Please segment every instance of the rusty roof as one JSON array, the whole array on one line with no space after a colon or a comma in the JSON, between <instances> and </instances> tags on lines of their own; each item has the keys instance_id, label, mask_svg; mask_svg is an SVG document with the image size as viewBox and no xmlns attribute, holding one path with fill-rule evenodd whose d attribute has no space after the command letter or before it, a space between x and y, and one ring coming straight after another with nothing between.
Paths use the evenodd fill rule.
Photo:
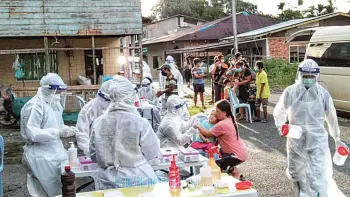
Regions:
<instances>
[{"instance_id":1,"label":"rusty roof","mask_svg":"<svg viewBox=\"0 0 350 197\"><path fill-rule=\"evenodd\" d=\"M181 41L192 40L190 41L199 40L218 40L225 37L232 36L233 33L232 16L228 16L223 18L203 24L198 26L183 30L179 32L157 38L151 39L144 42L143 41L143 45L147 45L157 43L176 41L183 40ZM247 32L275 24L282 22L270 17L255 14L251 14L247 15L242 13L237 13L237 30L238 34Z\"/></svg>"},{"instance_id":2,"label":"rusty roof","mask_svg":"<svg viewBox=\"0 0 350 197\"><path fill-rule=\"evenodd\" d=\"M104 35L109 35L113 36L118 35L125 35L142 34L141 4L140 0L83 0L85 1L77 0L0 0L0 37L36 36L81 36Z\"/></svg>"}]
</instances>

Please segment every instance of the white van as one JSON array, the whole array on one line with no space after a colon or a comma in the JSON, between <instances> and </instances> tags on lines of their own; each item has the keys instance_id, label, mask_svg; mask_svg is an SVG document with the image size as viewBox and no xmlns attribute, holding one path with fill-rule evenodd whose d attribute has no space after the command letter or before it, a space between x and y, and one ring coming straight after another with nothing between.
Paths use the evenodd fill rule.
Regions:
<instances>
[{"instance_id":1,"label":"white van","mask_svg":"<svg viewBox=\"0 0 350 197\"><path fill-rule=\"evenodd\" d=\"M329 91L333 99L336 109L342 111L350 112L350 26L331 26L329 27L322 27L303 30L295 33L285 42L290 42L304 40L308 37L309 41L305 58L315 60L321 68L320 84Z\"/></svg>"}]
</instances>

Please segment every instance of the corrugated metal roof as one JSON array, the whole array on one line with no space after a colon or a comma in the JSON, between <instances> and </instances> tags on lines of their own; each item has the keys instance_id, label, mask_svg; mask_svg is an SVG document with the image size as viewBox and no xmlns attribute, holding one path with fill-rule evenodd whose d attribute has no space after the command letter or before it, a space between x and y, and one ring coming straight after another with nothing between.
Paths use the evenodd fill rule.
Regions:
<instances>
[{"instance_id":1,"label":"corrugated metal roof","mask_svg":"<svg viewBox=\"0 0 350 197\"><path fill-rule=\"evenodd\" d=\"M233 34L232 20L232 16L228 16L223 18L203 24L203 25L198 26L183 30L179 32L157 38L152 39L143 42L143 45L148 45L150 44L166 42L178 40L192 40L190 41L199 40L218 40ZM279 23L281 21L266 16L251 14L247 16L241 13L237 13L237 24L238 30L237 28L238 33L243 33L257 29L274 24Z\"/></svg>"},{"instance_id":2,"label":"corrugated metal roof","mask_svg":"<svg viewBox=\"0 0 350 197\"><path fill-rule=\"evenodd\" d=\"M284 22L266 27L251 31L241 34L238 35L238 38L242 38L257 37L263 36L273 32L276 32L284 30L289 28L293 28L293 26L312 21L317 21L325 19L332 17L341 15L350 17L349 15L342 13L331 13L333 14L324 15L316 17L300 19L297 19ZM231 40L235 38L232 36L229 37L221 39L224 40Z\"/></svg>"},{"instance_id":3,"label":"corrugated metal roof","mask_svg":"<svg viewBox=\"0 0 350 197\"><path fill-rule=\"evenodd\" d=\"M141 4L139 0L105 0L101 1L91 0L20 0L0 0L0 37L29 36L66 36L89 35L123 35L142 34Z\"/></svg>"}]
</instances>

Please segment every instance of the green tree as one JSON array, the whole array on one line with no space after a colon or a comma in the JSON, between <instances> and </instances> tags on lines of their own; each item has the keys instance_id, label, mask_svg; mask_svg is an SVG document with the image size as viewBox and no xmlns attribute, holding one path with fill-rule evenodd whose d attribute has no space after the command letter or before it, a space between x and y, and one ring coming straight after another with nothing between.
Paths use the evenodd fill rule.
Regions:
<instances>
[{"instance_id":1,"label":"green tree","mask_svg":"<svg viewBox=\"0 0 350 197\"><path fill-rule=\"evenodd\" d=\"M158 4L153 8L153 17L165 18L180 14L190 16L209 21L221 18L227 16L231 14L232 6L232 0L210 0L210 4L208 0L160 0ZM241 0L236 0L236 8L237 12L241 12L245 11L251 13L259 13L257 9L257 5Z\"/></svg>"},{"instance_id":2,"label":"green tree","mask_svg":"<svg viewBox=\"0 0 350 197\"><path fill-rule=\"evenodd\" d=\"M277 6L279 8L277 9L283 11L285 6L285 4L286 3L282 2Z\"/></svg>"},{"instance_id":3,"label":"green tree","mask_svg":"<svg viewBox=\"0 0 350 197\"><path fill-rule=\"evenodd\" d=\"M323 15L325 11L325 8L326 6L322 4L318 4L316 9L317 13L318 16Z\"/></svg>"},{"instance_id":4,"label":"green tree","mask_svg":"<svg viewBox=\"0 0 350 197\"><path fill-rule=\"evenodd\" d=\"M337 9L334 5L334 1L332 0L328 0L328 4L329 5L325 6L326 11L325 14L327 14L334 13L336 10Z\"/></svg>"},{"instance_id":5,"label":"green tree","mask_svg":"<svg viewBox=\"0 0 350 197\"><path fill-rule=\"evenodd\" d=\"M317 7L313 6L311 6L307 9L302 12L307 15L305 16L307 17L312 17L319 16L327 14L334 13L337 8L333 6L335 5L334 4L332 0L328 0L328 5L318 4Z\"/></svg>"},{"instance_id":6,"label":"green tree","mask_svg":"<svg viewBox=\"0 0 350 197\"><path fill-rule=\"evenodd\" d=\"M288 10L283 10L281 14L278 15L278 17L279 19L287 21L287 20L298 19L304 18L303 13L302 15L301 11L297 10L287 9Z\"/></svg>"},{"instance_id":7,"label":"green tree","mask_svg":"<svg viewBox=\"0 0 350 197\"><path fill-rule=\"evenodd\" d=\"M313 6L315 5L311 6L307 9L303 11L304 15L305 13L307 18L313 17L316 17L318 14L315 6Z\"/></svg>"},{"instance_id":8,"label":"green tree","mask_svg":"<svg viewBox=\"0 0 350 197\"><path fill-rule=\"evenodd\" d=\"M243 0L236 0L236 12L246 12L255 14L259 13L258 10L257 5L253 4L249 2L247 2ZM228 14L232 13L232 0L223 0L223 4L225 5L225 12Z\"/></svg>"}]
</instances>

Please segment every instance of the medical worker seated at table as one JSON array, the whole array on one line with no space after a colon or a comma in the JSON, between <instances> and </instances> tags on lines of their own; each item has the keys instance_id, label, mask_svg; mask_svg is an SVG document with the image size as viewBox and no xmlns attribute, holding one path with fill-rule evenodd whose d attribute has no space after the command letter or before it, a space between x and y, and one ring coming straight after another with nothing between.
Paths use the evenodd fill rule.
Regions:
<instances>
[{"instance_id":1,"label":"medical worker seated at table","mask_svg":"<svg viewBox=\"0 0 350 197\"><path fill-rule=\"evenodd\" d=\"M152 125L152 111L153 110L153 127L156 131L161 121L160 111L160 107L161 107L157 97L156 96L156 92L152 86L152 80L149 78L147 77L142 80L141 85L140 94L140 98L144 97L149 103L151 105L152 109L151 111L151 109L143 109L143 117L148 119Z\"/></svg>"},{"instance_id":2,"label":"medical worker seated at table","mask_svg":"<svg viewBox=\"0 0 350 197\"><path fill-rule=\"evenodd\" d=\"M78 146L82 151L83 149L84 154L88 156L89 154L89 145L90 139L91 129L93 121L103 114L103 110L104 112L110 104L109 92L111 92L111 79L109 79L109 80L103 83L97 93L96 97L85 105L80 112L77 120L76 129L76 137Z\"/></svg>"},{"instance_id":3,"label":"medical worker seated at table","mask_svg":"<svg viewBox=\"0 0 350 197\"><path fill-rule=\"evenodd\" d=\"M287 138L287 176L294 184L297 194L296 196L303 197L346 197L338 188L333 178L332 161L328 141L328 134L324 126L325 120L328 124L329 132L335 142L336 147L344 146L348 148L344 143L340 141L340 130L338 124L336 111L334 107L332 98L326 89L319 85L317 81L320 73L320 69L318 65L315 61L308 59L300 63L298 70L298 77L295 84L286 88L274 110L274 117L277 128L281 131L281 127L286 124L302 127L302 134L299 139Z\"/></svg>"},{"instance_id":4,"label":"medical worker seated at table","mask_svg":"<svg viewBox=\"0 0 350 197\"><path fill-rule=\"evenodd\" d=\"M65 98L64 94L60 94L67 90L67 86L57 74L49 73L40 80L40 87L34 97L24 105L21 111L21 135L25 142L23 158L23 163L27 170L27 186L30 196L41 197L53 197L61 194L61 186L60 177L61 173L60 166L62 162L67 162L67 152L64 147L60 137L68 137L74 135L74 131L64 124L62 116L64 108Z\"/></svg>"},{"instance_id":5,"label":"medical worker seated at table","mask_svg":"<svg viewBox=\"0 0 350 197\"><path fill-rule=\"evenodd\" d=\"M93 123L90 144L90 154L92 159L98 163L98 170L94 175L95 184L96 190L100 190L133 186L132 183L137 183L150 184L158 181L157 177L148 161L153 159L160 154L158 139L147 119L141 117L134 105L134 97L135 95L134 86L127 78L120 76L115 76L111 82L109 96L111 103L106 112L102 115Z\"/></svg>"},{"instance_id":6,"label":"medical worker seated at table","mask_svg":"<svg viewBox=\"0 0 350 197\"><path fill-rule=\"evenodd\" d=\"M186 104L186 102L177 95L173 95L168 98L166 108L167 106L167 114L163 119L158 129L158 133L157 134L160 141L161 148L167 148L171 147L176 148L182 147L190 142L193 136L198 130L193 127L201 125L197 117L193 117L188 121L183 120L184 109Z\"/></svg>"}]
</instances>

